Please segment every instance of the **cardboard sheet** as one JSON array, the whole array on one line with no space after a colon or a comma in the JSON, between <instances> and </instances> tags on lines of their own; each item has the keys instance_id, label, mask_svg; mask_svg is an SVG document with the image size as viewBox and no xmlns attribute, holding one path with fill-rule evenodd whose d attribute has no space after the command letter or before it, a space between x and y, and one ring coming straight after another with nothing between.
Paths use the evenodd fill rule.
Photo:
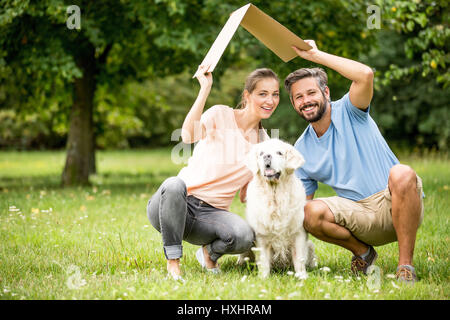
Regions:
<instances>
[{"instance_id":1,"label":"cardboard sheet","mask_svg":"<svg viewBox=\"0 0 450 320\"><path fill-rule=\"evenodd\" d=\"M310 50L312 47L274 19L269 16L255 6L250 3L233 12L211 47L201 64L210 65L208 72L212 72L215 68L225 50L237 29L240 25L259 40L286 63L297 56L296 52L290 47L293 45L304 50ZM196 72L193 77L197 76Z\"/></svg>"}]
</instances>

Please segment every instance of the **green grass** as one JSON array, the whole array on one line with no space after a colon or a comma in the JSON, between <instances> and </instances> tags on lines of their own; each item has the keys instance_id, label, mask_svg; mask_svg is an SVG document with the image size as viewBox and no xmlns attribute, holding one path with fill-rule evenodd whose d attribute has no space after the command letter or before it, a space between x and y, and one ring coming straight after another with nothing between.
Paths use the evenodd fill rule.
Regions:
<instances>
[{"instance_id":1,"label":"green grass","mask_svg":"<svg viewBox=\"0 0 450 320\"><path fill-rule=\"evenodd\" d=\"M351 253L342 248L313 239L320 267L309 272L309 278L302 282L283 271L273 271L269 279L261 280L253 266L235 266L237 256L224 256L220 261L223 272L219 276L203 272L194 257L198 247L185 243L182 267L187 283L181 284L166 279L166 265L160 235L150 224L146 216L146 201L166 177L176 175L181 166L171 163L169 148L147 151L110 151L97 153L98 174L92 178L93 186L60 189L60 174L64 164L65 152L0 152L0 299L443 299L449 299L449 256L450 160L446 157L433 155L426 158L410 156L400 157L401 162L412 166L423 179L425 191L425 218L418 232L415 254L415 265L420 281L413 287L399 285L391 277L395 272L398 256L396 243L376 248L379 254L376 265L382 270L382 285L376 290L369 288L367 277L353 277L349 270ZM244 216L245 207L235 198L231 210ZM328 196L334 194L330 188L321 185L316 196ZM332 271L326 272L319 269L327 266Z\"/></svg>"}]
</instances>

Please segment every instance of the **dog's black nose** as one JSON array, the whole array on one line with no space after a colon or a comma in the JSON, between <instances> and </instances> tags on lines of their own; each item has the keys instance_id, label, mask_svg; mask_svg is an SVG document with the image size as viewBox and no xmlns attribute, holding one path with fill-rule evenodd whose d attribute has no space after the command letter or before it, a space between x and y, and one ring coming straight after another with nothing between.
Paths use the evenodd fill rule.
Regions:
<instances>
[{"instance_id":1,"label":"dog's black nose","mask_svg":"<svg viewBox=\"0 0 450 320\"><path fill-rule=\"evenodd\" d=\"M270 168L271 164L271 158L272 158L270 154L267 154L263 156L264 163L266 168Z\"/></svg>"}]
</instances>

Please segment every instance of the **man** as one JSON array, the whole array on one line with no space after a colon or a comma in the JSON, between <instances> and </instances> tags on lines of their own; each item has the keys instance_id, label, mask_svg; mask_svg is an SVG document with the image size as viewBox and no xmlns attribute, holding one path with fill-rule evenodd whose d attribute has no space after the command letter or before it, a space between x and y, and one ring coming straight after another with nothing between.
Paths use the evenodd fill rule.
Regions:
<instances>
[{"instance_id":1,"label":"man","mask_svg":"<svg viewBox=\"0 0 450 320\"><path fill-rule=\"evenodd\" d=\"M371 100L373 95L373 72L370 67L358 62L326 53L318 49L314 41L308 40L313 49L306 51L292 47L300 57L335 70L352 82L348 93L338 101L331 102L326 73L322 68L300 69L288 75L284 83L295 111L303 118L310 123L294 146L305 156L306 164L295 172L302 181L309 201L305 207L304 228L318 239L346 248L353 253L351 268L353 272L367 274L367 268L375 262L377 254L373 247L397 241L399 249L399 261L396 274L398 281L412 284L418 280L413 265L413 254L417 230L423 218L422 182L411 167L401 164L389 148L369 113ZM336 192L338 196L313 200L318 181L331 186Z\"/></svg>"}]
</instances>

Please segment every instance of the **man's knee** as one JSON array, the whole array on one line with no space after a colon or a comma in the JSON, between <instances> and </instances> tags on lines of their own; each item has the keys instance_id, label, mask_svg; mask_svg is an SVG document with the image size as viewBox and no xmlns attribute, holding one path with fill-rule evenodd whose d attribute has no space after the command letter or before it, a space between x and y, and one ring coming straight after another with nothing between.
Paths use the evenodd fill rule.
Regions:
<instances>
[{"instance_id":1,"label":"man's knee","mask_svg":"<svg viewBox=\"0 0 450 320\"><path fill-rule=\"evenodd\" d=\"M388 183L389 187L391 193L404 194L413 188L415 190L417 183L417 179L415 171L410 167L406 165L399 164L392 167L389 174L389 179Z\"/></svg>"},{"instance_id":2,"label":"man's knee","mask_svg":"<svg viewBox=\"0 0 450 320\"><path fill-rule=\"evenodd\" d=\"M312 200L307 203L304 208L304 220L303 224L306 231L311 233L321 228L322 223L327 219L327 214L329 210L328 206L322 201L318 200Z\"/></svg>"}]
</instances>

